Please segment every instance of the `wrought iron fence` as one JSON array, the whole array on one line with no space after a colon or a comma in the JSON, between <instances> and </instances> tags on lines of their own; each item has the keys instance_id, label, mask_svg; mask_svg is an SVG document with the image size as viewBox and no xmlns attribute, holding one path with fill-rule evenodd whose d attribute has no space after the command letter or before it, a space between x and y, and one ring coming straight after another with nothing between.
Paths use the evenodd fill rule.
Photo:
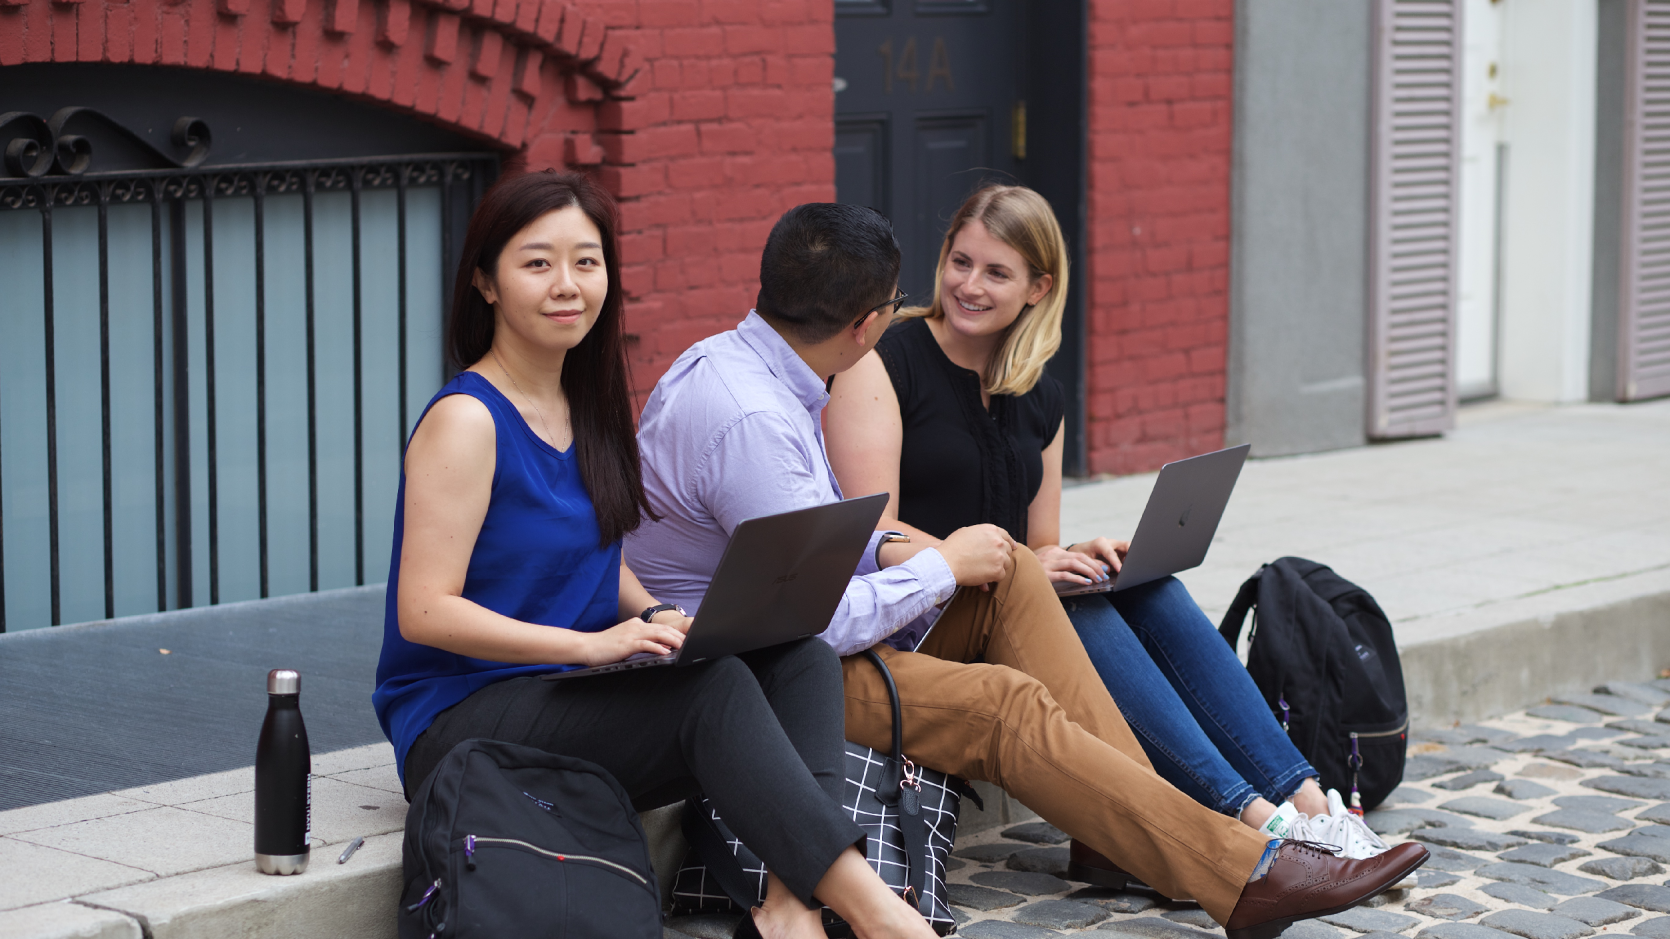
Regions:
<instances>
[{"instance_id":1,"label":"wrought iron fence","mask_svg":"<svg viewBox=\"0 0 1670 939\"><path fill-rule=\"evenodd\" d=\"M194 577L206 574L208 604L222 602L223 431L236 430L242 451L253 436L253 461L240 456L235 472L253 463L253 532L243 511L234 525L240 545L253 539L255 574L238 595L272 596L269 368L277 357L289 375L300 352L305 424L307 591L321 588L321 485L351 488L352 584L366 583L367 469L372 464L392 513L392 480L415 410L439 382L439 326L462 224L499 163L492 154L458 153L258 165L203 166L208 129L183 118L175 129L175 144L192 151L169 169L89 172L90 148L82 138L63 135L62 111L54 117L50 152L38 133L11 141L4 154L10 177L0 177L0 254L12 255L0 281L0 375L12 374L0 391L35 400L44 433L0 435L0 632L7 628L7 582L22 548L36 567L43 548L49 625L63 623L65 562L79 574L95 564L102 572L102 615L193 606L204 594ZM78 368L62 369L66 292L74 294L75 316L87 320L91 295L77 241L90 226L96 242L100 553L93 557L84 537L67 551L61 539L60 430L81 418L60 415L60 395L90 386L90 342ZM377 255L380 289L394 284L392 370L384 341L365 342L367 248ZM302 336L274 354L270 302L276 290L290 313L299 301ZM140 538L151 542L154 588L125 577L118 604L118 528L124 570L132 572ZM137 375L149 365L149 453L141 457L133 442L141 417ZM28 284L25 233L21 212L39 214L38 286ZM45 544L14 523L9 545L7 510L36 517L44 494ZM336 363L347 350L351 376L331 374L328 402L320 398L322 350ZM409 253L410 204L422 194L424 252ZM30 307L39 316L38 391L27 358ZM351 335L351 351L320 340L321 316ZM7 486L4 472L44 469L44 486ZM348 271L346 286L334 274L326 304L320 299L320 264ZM350 479L320 479L321 459L351 466ZM375 198L376 244L361 237L366 203ZM122 285L112 313L112 254L122 254ZM273 263L274 209L281 240L301 242ZM149 526L132 510L140 489L149 489ZM119 397L123 446L113 446L113 393ZM28 412L0 398L0 421L17 421ZM392 409L384 392L372 407L365 396L391 379L395 385ZM425 350L411 349L413 318L423 321ZM344 425L327 446L320 442L322 410L330 426ZM148 350L140 347L137 324L149 306ZM346 555L331 570L334 585L347 579ZM239 385L229 412L223 400L229 378ZM136 259L148 246L149 278L141 277ZM321 200L330 200L326 232L318 219ZM148 240L134 214L148 206ZM374 296L380 311L391 305L385 288ZM379 432L368 428L368 415L391 425ZM118 246L112 244L113 215L120 213ZM368 377L367 354L374 348L379 362ZM113 392L113 362L124 381ZM426 371L414 385L414 360ZM394 271L380 270L392 252ZM149 280L148 304L138 296Z\"/></svg>"}]
</instances>

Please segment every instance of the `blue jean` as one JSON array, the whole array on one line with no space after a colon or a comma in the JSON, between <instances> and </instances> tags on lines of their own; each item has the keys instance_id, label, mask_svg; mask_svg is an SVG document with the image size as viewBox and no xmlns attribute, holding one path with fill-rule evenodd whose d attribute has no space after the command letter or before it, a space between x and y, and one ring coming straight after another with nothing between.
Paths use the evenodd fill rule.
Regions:
<instances>
[{"instance_id":1,"label":"blue jean","mask_svg":"<svg viewBox=\"0 0 1670 939\"><path fill-rule=\"evenodd\" d=\"M1093 664L1159 774L1178 789L1216 811L1235 817L1259 795L1278 804L1291 796L1307 778L1318 775L1290 741L1236 655L1200 609L1181 582L1169 577L1125 591L1065 598L1062 603Z\"/></svg>"}]
</instances>

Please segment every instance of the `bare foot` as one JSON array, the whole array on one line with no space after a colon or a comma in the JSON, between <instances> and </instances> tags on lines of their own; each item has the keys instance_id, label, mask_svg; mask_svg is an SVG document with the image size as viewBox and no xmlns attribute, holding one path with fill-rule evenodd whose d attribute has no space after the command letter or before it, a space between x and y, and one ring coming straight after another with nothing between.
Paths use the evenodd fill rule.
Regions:
<instances>
[{"instance_id":1,"label":"bare foot","mask_svg":"<svg viewBox=\"0 0 1670 939\"><path fill-rule=\"evenodd\" d=\"M895 898L897 902L875 911L874 916L865 928L853 927L857 939L894 939L899 936L908 939L937 939L937 935L921 914L902 900Z\"/></svg>"},{"instance_id":2,"label":"bare foot","mask_svg":"<svg viewBox=\"0 0 1670 939\"><path fill-rule=\"evenodd\" d=\"M822 926L821 908L809 908L796 897L776 875L768 872L766 899L762 905L754 907L751 912L754 924L763 939L827 939Z\"/></svg>"},{"instance_id":3,"label":"bare foot","mask_svg":"<svg viewBox=\"0 0 1670 939\"><path fill-rule=\"evenodd\" d=\"M753 908L751 912L755 926L763 939L827 939L822 927L821 910L808 909L797 901L775 904L769 896L765 904Z\"/></svg>"},{"instance_id":4,"label":"bare foot","mask_svg":"<svg viewBox=\"0 0 1670 939\"><path fill-rule=\"evenodd\" d=\"M848 847L835 860L818 884L816 895L848 923L858 939L937 939L936 934L919 912L890 890L854 847ZM768 900L771 887L768 880Z\"/></svg>"},{"instance_id":5,"label":"bare foot","mask_svg":"<svg viewBox=\"0 0 1670 939\"><path fill-rule=\"evenodd\" d=\"M1239 817L1242 822L1256 831L1260 829L1275 812L1277 807L1261 797L1255 799L1244 808Z\"/></svg>"},{"instance_id":6,"label":"bare foot","mask_svg":"<svg viewBox=\"0 0 1670 939\"><path fill-rule=\"evenodd\" d=\"M1317 782L1314 778L1308 778L1292 796L1291 800L1299 811L1313 818L1329 816L1327 797Z\"/></svg>"}]
</instances>

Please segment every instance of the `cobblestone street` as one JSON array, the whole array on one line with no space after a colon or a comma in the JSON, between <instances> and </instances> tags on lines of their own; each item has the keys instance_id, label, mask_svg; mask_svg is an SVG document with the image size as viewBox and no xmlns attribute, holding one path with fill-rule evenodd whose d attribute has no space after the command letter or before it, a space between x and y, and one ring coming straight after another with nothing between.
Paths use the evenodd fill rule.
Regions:
<instances>
[{"instance_id":1,"label":"cobblestone street","mask_svg":"<svg viewBox=\"0 0 1670 939\"><path fill-rule=\"evenodd\" d=\"M1593 694L1568 696L1503 718L1413 735L1403 785L1366 820L1391 843L1413 838L1433 851L1413 890L1388 892L1362 908L1292 926L1284 935L1293 939L1388 939L1384 934L1433 939L1572 939L1603 933L1670 939L1670 786L1670 679L1644 684L1612 683ZM1061 879L1067 864L1066 836L1044 822L1031 822L959 840L949 878L961 935L975 939L1035 939L1066 934L1109 931L1143 939L1206 939L1224 934L1197 906L1165 902L1153 896L1082 887ZM673 920L667 935L728 936L726 917Z\"/></svg>"}]
</instances>

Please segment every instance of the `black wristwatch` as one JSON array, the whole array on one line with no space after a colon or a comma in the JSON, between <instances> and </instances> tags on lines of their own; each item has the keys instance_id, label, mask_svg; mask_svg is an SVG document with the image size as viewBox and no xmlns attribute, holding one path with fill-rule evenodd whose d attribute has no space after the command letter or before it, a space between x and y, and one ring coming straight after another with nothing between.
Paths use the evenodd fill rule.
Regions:
<instances>
[{"instance_id":1,"label":"black wristwatch","mask_svg":"<svg viewBox=\"0 0 1670 939\"><path fill-rule=\"evenodd\" d=\"M880 551L884 545L892 543L909 543L911 539L902 532L888 531L877 542L874 554L874 563L878 571L882 569L880 558Z\"/></svg>"},{"instance_id":2,"label":"black wristwatch","mask_svg":"<svg viewBox=\"0 0 1670 939\"><path fill-rule=\"evenodd\" d=\"M677 611L682 616L688 615L678 604L662 603L645 609L640 615L641 619L646 622L651 622L653 616L660 612L671 610Z\"/></svg>"}]
</instances>

